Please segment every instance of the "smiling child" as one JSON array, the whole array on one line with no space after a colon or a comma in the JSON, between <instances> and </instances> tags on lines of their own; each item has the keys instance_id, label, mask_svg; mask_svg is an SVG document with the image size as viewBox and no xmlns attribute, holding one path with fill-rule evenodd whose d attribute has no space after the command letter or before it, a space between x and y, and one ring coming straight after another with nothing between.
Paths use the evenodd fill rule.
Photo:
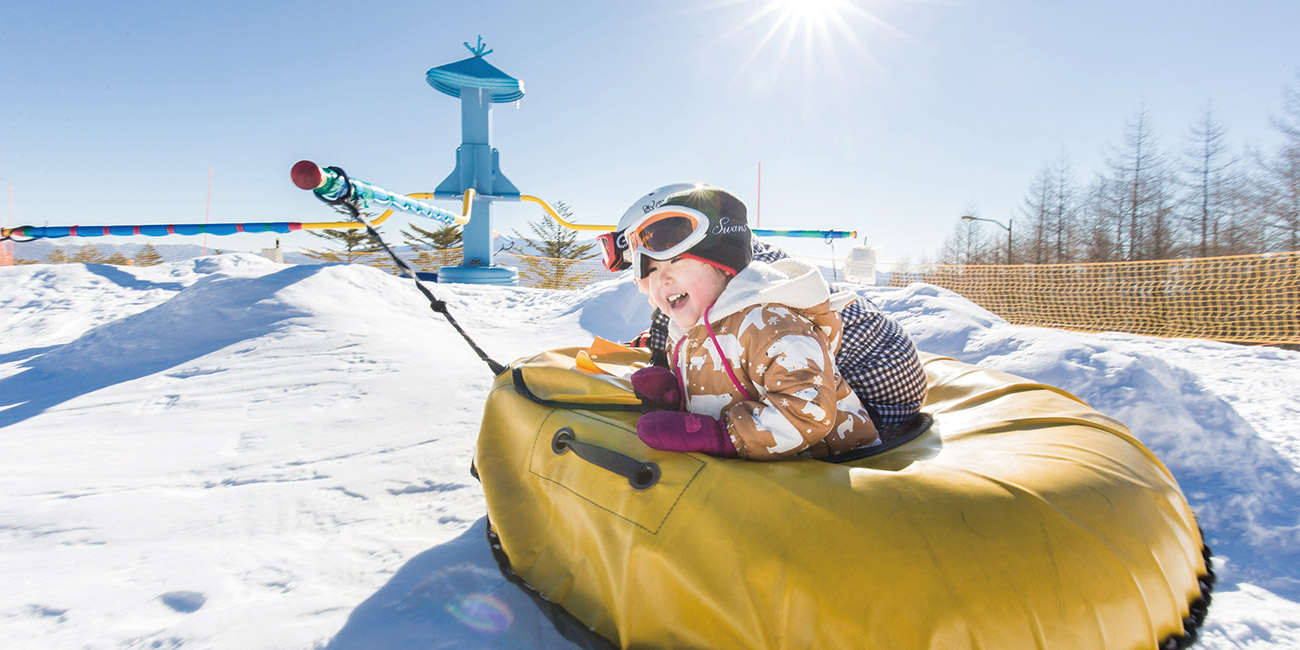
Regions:
<instances>
[{"instance_id":1,"label":"smiling child","mask_svg":"<svg viewBox=\"0 0 1300 650\"><path fill-rule=\"evenodd\" d=\"M636 433L647 445L661 450L705 452L717 456L772 460L798 455L820 457L879 443L879 436L868 412L835 367L834 354L840 343L841 323L837 310L855 299L852 293L833 294L815 267L788 258L771 265L752 261L751 236L743 203L726 191L704 186L672 194L626 230L632 266L638 286L669 319L671 370L651 366L633 375L634 388L648 400L664 408L641 416Z\"/></svg>"}]
</instances>

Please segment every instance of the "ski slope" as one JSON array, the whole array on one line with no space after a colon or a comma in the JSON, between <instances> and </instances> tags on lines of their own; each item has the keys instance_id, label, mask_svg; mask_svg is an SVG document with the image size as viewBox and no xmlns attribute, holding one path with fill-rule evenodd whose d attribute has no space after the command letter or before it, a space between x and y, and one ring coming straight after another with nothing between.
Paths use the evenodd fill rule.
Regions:
<instances>
[{"instance_id":1,"label":"ski slope","mask_svg":"<svg viewBox=\"0 0 1300 650\"><path fill-rule=\"evenodd\" d=\"M7 648L124 648L359 649L571 647L526 596L503 579L484 541L485 503L468 469L491 373L409 282L363 266L287 266L240 253L141 268L89 265L0 267L0 576L0 646ZM1124 422L1171 468L1200 517L1220 578L1201 648L1300 648L1300 405L1300 353L1280 349L1012 326L954 294L926 284L899 289L859 288L907 327L922 349L1063 387ZM596 335L623 341L642 329L650 309L625 279L567 292L502 287L434 286L459 322L492 357L503 362L547 348L587 344Z\"/></svg>"}]
</instances>

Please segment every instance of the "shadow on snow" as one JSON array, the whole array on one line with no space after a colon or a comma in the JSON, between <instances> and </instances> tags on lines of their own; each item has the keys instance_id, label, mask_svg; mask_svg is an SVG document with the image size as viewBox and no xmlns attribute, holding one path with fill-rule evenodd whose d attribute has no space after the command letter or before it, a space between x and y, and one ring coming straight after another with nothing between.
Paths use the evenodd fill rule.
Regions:
<instances>
[{"instance_id":1,"label":"shadow on snow","mask_svg":"<svg viewBox=\"0 0 1300 650\"><path fill-rule=\"evenodd\" d=\"M242 278L214 275L202 279L151 309L93 328L74 341L60 346L23 351L23 354L45 352L25 363L22 371L0 382L0 427L16 424L58 405L91 392L158 373L216 351L234 343L273 332L285 320L305 314L270 297L278 291L318 272L322 266L295 266L260 277Z\"/></svg>"}]
</instances>

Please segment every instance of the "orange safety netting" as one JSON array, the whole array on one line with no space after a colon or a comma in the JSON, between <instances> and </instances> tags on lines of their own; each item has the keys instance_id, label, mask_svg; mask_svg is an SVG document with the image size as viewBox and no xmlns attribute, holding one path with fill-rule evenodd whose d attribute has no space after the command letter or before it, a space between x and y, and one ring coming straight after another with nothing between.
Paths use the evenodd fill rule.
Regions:
<instances>
[{"instance_id":1,"label":"orange safety netting","mask_svg":"<svg viewBox=\"0 0 1300 650\"><path fill-rule=\"evenodd\" d=\"M895 270L891 275L891 287L923 282L947 288L1015 324L1085 331L1116 331L1167 337L1184 337L1246 343L1300 343L1300 251L1242 256L1129 262L1034 265L928 265L910 271ZM519 268L521 287L573 290L621 275L604 269L598 259L578 260L534 257L503 251L496 253L496 263ZM430 271L461 262L461 248L419 253L408 258L418 269Z\"/></svg>"},{"instance_id":2,"label":"orange safety netting","mask_svg":"<svg viewBox=\"0 0 1300 650\"><path fill-rule=\"evenodd\" d=\"M921 281L949 289L1015 324L1088 331L1116 331L1167 337L1185 337L1247 343L1300 343L1300 251L1293 252L1212 258L1103 263L1002 266L932 265L917 271L893 272L890 286L902 286Z\"/></svg>"}]
</instances>

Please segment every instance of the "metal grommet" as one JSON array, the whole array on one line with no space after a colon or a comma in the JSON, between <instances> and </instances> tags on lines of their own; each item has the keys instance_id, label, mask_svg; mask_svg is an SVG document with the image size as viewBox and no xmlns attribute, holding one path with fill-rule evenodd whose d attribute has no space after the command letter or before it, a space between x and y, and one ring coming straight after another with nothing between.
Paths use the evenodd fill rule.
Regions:
<instances>
[{"instance_id":1,"label":"metal grommet","mask_svg":"<svg viewBox=\"0 0 1300 650\"><path fill-rule=\"evenodd\" d=\"M647 490L654 486L658 481L660 477L660 471L656 463L646 462L642 466L633 476L629 478L629 483L632 488L637 491L642 491Z\"/></svg>"},{"instance_id":2,"label":"metal grommet","mask_svg":"<svg viewBox=\"0 0 1300 650\"><path fill-rule=\"evenodd\" d=\"M574 440L575 436L573 430L568 427L563 427L554 434L551 444L551 448L554 453L558 455L566 453L570 448L568 443Z\"/></svg>"}]
</instances>

